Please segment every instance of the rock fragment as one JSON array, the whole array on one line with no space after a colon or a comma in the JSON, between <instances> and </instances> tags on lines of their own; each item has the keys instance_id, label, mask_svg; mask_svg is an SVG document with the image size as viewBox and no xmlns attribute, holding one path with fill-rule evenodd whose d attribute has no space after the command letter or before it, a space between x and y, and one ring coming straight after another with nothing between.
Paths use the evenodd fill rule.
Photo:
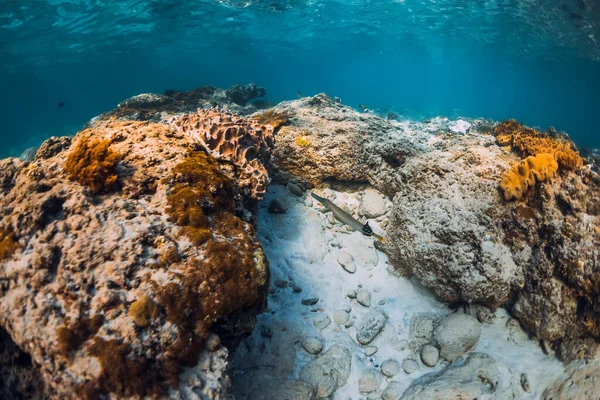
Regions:
<instances>
[{"instance_id":1,"label":"rock fragment","mask_svg":"<svg viewBox=\"0 0 600 400\"><path fill-rule=\"evenodd\" d=\"M302 346L309 354L313 354L314 355L319 353L323 350L323 346L321 342L318 338L314 337L306 337L302 342Z\"/></svg>"},{"instance_id":2,"label":"rock fragment","mask_svg":"<svg viewBox=\"0 0 600 400\"><path fill-rule=\"evenodd\" d=\"M365 369L362 373L359 379L358 386L359 384L359 391L364 394L373 392L377 390L383 381L383 377L379 371L375 369Z\"/></svg>"},{"instance_id":3,"label":"rock fragment","mask_svg":"<svg viewBox=\"0 0 600 400\"><path fill-rule=\"evenodd\" d=\"M316 389L316 397L321 398L331 396L337 389L345 384L350 374L352 355L345 349L336 345L332 345L328 350L306 365L301 370L299 375L301 379L313 385Z\"/></svg>"},{"instance_id":4,"label":"rock fragment","mask_svg":"<svg viewBox=\"0 0 600 400\"><path fill-rule=\"evenodd\" d=\"M317 328L321 330L325 329L331 322L330 317L325 314L319 314L313 318L313 325Z\"/></svg>"},{"instance_id":5,"label":"rock fragment","mask_svg":"<svg viewBox=\"0 0 600 400\"><path fill-rule=\"evenodd\" d=\"M338 254L337 260L340 265L348 272L352 274L356 272L356 266L352 257L347 251L343 250L341 250Z\"/></svg>"},{"instance_id":6,"label":"rock fragment","mask_svg":"<svg viewBox=\"0 0 600 400\"><path fill-rule=\"evenodd\" d=\"M357 292L356 299L358 303L365 307L370 307L371 305L371 296L369 291L364 289L362 289Z\"/></svg>"},{"instance_id":7,"label":"rock fragment","mask_svg":"<svg viewBox=\"0 0 600 400\"><path fill-rule=\"evenodd\" d=\"M429 344L422 346L420 353L421 359L424 364L430 367L435 367L439 359L439 350L434 346Z\"/></svg>"},{"instance_id":8,"label":"rock fragment","mask_svg":"<svg viewBox=\"0 0 600 400\"><path fill-rule=\"evenodd\" d=\"M390 359L383 362L381 366L381 371L385 376L390 378L396 375L400 370L400 364L395 360Z\"/></svg>"},{"instance_id":9,"label":"rock fragment","mask_svg":"<svg viewBox=\"0 0 600 400\"><path fill-rule=\"evenodd\" d=\"M419 369L419 366L417 362L413 360L409 359L405 359L402 364L403 371L407 374L411 374L415 372Z\"/></svg>"},{"instance_id":10,"label":"rock fragment","mask_svg":"<svg viewBox=\"0 0 600 400\"><path fill-rule=\"evenodd\" d=\"M481 332L481 328L479 322L471 316L463 313L453 313L442 320L435 330L434 334L434 338L440 347L440 356L448 361L453 361L459 358L475 345L479 339Z\"/></svg>"},{"instance_id":11,"label":"rock fragment","mask_svg":"<svg viewBox=\"0 0 600 400\"><path fill-rule=\"evenodd\" d=\"M269 214L270 213L277 214L282 214L287 212L287 207L282 201L277 199L274 199L269 202L268 209Z\"/></svg>"},{"instance_id":12,"label":"rock fragment","mask_svg":"<svg viewBox=\"0 0 600 400\"><path fill-rule=\"evenodd\" d=\"M399 382L395 381L391 381L383 391L381 395L382 400L399 400L401 397L404 390L403 385Z\"/></svg>"},{"instance_id":13,"label":"rock fragment","mask_svg":"<svg viewBox=\"0 0 600 400\"><path fill-rule=\"evenodd\" d=\"M357 330L356 337L358 342L362 345L366 345L373 341L377 335L381 332L385 324L386 318L384 314L377 310L371 310L363 317L357 325Z\"/></svg>"}]
</instances>

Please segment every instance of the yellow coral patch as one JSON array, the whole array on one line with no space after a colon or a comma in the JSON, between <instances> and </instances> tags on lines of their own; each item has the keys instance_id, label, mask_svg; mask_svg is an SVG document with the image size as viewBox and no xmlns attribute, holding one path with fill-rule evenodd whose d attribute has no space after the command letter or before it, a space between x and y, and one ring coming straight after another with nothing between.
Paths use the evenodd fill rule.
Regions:
<instances>
[{"instance_id":1,"label":"yellow coral patch","mask_svg":"<svg viewBox=\"0 0 600 400\"><path fill-rule=\"evenodd\" d=\"M132 318L137 326L144 327L149 326L150 320L158 316L158 309L154 301L146 296L141 296L139 299L132 303L129 309L129 314Z\"/></svg>"},{"instance_id":2,"label":"yellow coral patch","mask_svg":"<svg viewBox=\"0 0 600 400\"><path fill-rule=\"evenodd\" d=\"M583 164L583 160L579 155L578 151L574 149L573 144L563 139L550 136L546 134L540 134L537 130L525 127L521 124L514 120L502 121L494 130L498 144L504 146L510 145L513 149L517 149L525 156L535 156L539 154L551 154L558 163L561 168L572 170L580 168Z\"/></svg>"},{"instance_id":3,"label":"yellow coral patch","mask_svg":"<svg viewBox=\"0 0 600 400\"><path fill-rule=\"evenodd\" d=\"M297 137L295 141L296 145L303 147L308 147L309 145L309 140L304 136L299 136L301 137Z\"/></svg>"},{"instance_id":4,"label":"yellow coral patch","mask_svg":"<svg viewBox=\"0 0 600 400\"><path fill-rule=\"evenodd\" d=\"M549 179L555 175L558 169L558 164L551 154L540 154L536 156L530 156L514 166L503 176L500 186L504 192L505 200L516 199L520 199L530 186L534 185L536 181L543 181Z\"/></svg>"}]
</instances>

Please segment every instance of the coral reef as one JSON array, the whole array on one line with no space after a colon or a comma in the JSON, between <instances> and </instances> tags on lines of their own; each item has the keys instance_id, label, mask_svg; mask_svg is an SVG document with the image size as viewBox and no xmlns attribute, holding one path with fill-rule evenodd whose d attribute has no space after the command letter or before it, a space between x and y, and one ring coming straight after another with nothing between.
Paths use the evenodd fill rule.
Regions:
<instances>
[{"instance_id":1,"label":"coral reef","mask_svg":"<svg viewBox=\"0 0 600 400\"><path fill-rule=\"evenodd\" d=\"M529 187L534 185L536 181L544 181L553 177L558 172L558 164L551 154L542 153L535 156L529 156L511 168L502 178L500 185L503 191L506 200L514 199L520 199Z\"/></svg>"},{"instance_id":2,"label":"coral reef","mask_svg":"<svg viewBox=\"0 0 600 400\"><path fill-rule=\"evenodd\" d=\"M32 360L32 367L44 382L44 397L50 399L76 396L80 398L117 397L156 397L186 393L192 388L199 397L228 398L229 382L226 371L227 349L218 339L204 345L213 331L233 344L252 329L256 313L263 309L269 270L252 226L242 220L244 198L233 189L239 185L226 160L218 161L204 152L199 139L163 123L95 119L72 139L52 138L41 146L33 162L26 164L14 159L2 160L0 203L2 216L2 256L0 262L0 325ZM106 193L118 175L120 191ZM204 239L198 241L196 230L200 225L207 229ZM255 137L245 137L245 145L252 148ZM101 198L92 194L104 192Z\"/></svg>"},{"instance_id":3,"label":"coral reef","mask_svg":"<svg viewBox=\"0 0 600 400\"><path fill-rule=\"evenodd\" d=\"M70 180L76 181L85 186L88 186L93 194L96 194L108 191L113 188L118 178L116 174L116 169L121 156L110 148L111 140L100 140L90 141L86 136L82 135L81 139L76 143L69 153L64 164L64 169Z\"/></svg>"},{"instance_id":4,"label":"coral reef","mask_svg":"<svg viewBox=\"0 0 600 400\"><path fill-rule=\"evenodd\" d=\"M237 85L225 90L210 86L199 87L190 91L167 90L164 94L147 93L133 96L118 104L117 108L92 119L91 123L97 120L108 120L115 119L160 122L175 114L195 112L198 108L207 110L211 108L219 107L225 110L244 116L254 113L260 109L270 106L269 102L258 100L250 103L253 98L265 96L265 89L254 84L247 85Z\"/></svg>"},{"instance_id":5,"label":"coral reef","mask_svg":"<svg viewBox=\"0 0 600 400\"><path fill-rule=\"evenodd\" d=\"M214 109L206 110L198 109L197 112L171 118L167 121L180 132L186 135L190 135L198 140L209 153L218 159L227 161L236 166L236 176L239 186L247 197L260 200L264 194L269 181L265 164L268 160L273 141L274 127L267 123L263 124L251 119L244 119L230 113L220 112Z\"/></svg>"},{"instance_id":6,"label":"coral reef","mask_svg":"<svg viewBox=\"0 0 600 400\"><path fill-rule=\"evenodd\" d=\"M552 132L540 134L513 121L497 125L491 137L489 120L469 120L470 135L448 134L449 121L442 119L433 119L425 122L387 121L374 115L357 112L322 95L281 103L277 108L289 116L293 123L280 129L273 155L271 177L280 182L295 181L309 186L369 184L394 200L385 244L379 244L389 255L392 263L401 274L414 276L448 303L478 303L493 307L510 306L523 325L541 339L554 340L584 337L599 337L600 305L595 301L600 291L598 236L596 229L600 224L600 177L594 169L581 165L580 158L567 139ZM523 162L536 171L525 174L539 180L556 171L556 165L547 157L539 154L552 154L560 170L552 180L545 180L533 195L523 196L519 204L507 203L497 185L508 165L521 163L520 157L536 157ZM507 152L498 143L512 146L519 152ZM308 138L308 145L299 149L297 142ZM573 167L580 168L576 173L569 171ZM543 172L539 160L547 166Z\"/></svg>"},{"instance_id":7,"label":"coral reef","mask_svg":"<svg viewBox=\"0 0 600 400\"><path fill-rule=\"evenodd\" d=\"M573 143L556 134L552 135L548 132L542 134L532 128L528 128L514 120L507 120L497 125L494 130L498 144L502 146L512 146L512 148L518 150L524 157L542 154L551 154L558 163L561 168L571 170L579 168L583 165L583 160L580 156Z\"/></svg>"}]
</instances>

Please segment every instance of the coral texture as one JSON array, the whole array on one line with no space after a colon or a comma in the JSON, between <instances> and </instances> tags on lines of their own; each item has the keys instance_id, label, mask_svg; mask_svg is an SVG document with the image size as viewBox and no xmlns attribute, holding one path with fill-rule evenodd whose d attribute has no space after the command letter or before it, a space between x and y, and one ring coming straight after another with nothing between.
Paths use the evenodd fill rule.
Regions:
<instances>
[{"instance_id":1,"label":"coral texture","mask_svg":"<svg viewBox=\"0 0 600 400\"><path fill-rule=\"evenodd\" d=\"M120 157L117 153L110 149L111 140L96 140L92 141L88 140L87 136L82 135L81 139L77 142L71 150L64 164L64 169L67 174L69 179L89 187L92 193L96 194L110 190L115 184L117 180L116 170Z\"/></svg>"},{"instance_id":2,"label":"coral texture","mask_svg":"<svg viewBox=\"0 0 600 400\"><path fill-rule=\"evenodd\" d=\"M580 156L573 143L561 137L553 137L548 133L541 134L536 129L528 128L514 120L507 120L497 125L494 130L498 144L504 146L510 145L515 149L519 151L526 157L531 155L535 156L541 154L551 154L558 163L561 168L572 170L579 168L583 165L583 160Z\"/></svg>"},{"instance_id":3,"label":"coral texture","mask_svg":"<svg viewBox=\"0 0 600 400\"><path fill-rule=\"evenodd\" d=\"M448 134L449 121L442 118L421 122L386 121L372 114L358 113L322 94L281 104L277 107L288 114L292 123L281 128L273 154L273 178L285 182L291 180L298 181L308 187L328 185L343 187L367 183L394 200L384 247L397 271L412 276L449 303L479 303L498 308L516 299L512 311L522 324L541 339L555 340L583 337L599 338L600 305L596 299L600 292L599 253L600 236L596 229L600 224L600 174L585 165L575 173L568 169L569 164L552 152L562 170L519 204L507 203L497 185L508 165L520 162L520 154L505 151L497 142L513 143L514 132L526 129L514 121L496 127L495 137L488 134L494 130L493 123L483 120L471 120L470 135ZM545 137L562 144L565 154L577 155L564 138L548 133ZM304 138L308 139L307 146L297 146ZM552 171L557 167L544 156ZM533 147L523 148L533 152Z\"/></svg>"},{"instance_id":4,"label":"coral texture","mask_svg":"<svg viewBox=\"0 0 600 400\"><path fill-rule=\"evenodd\" d=\"M237 340L252 328L255 313L263 308L268 276L268 268L252 226L238 217L243 199L233 192L237 182L225 173L230 165L221 163L203 151L203 145L195 136L178 131L169 125L134 121L96 121L73 138L75 145L69 148L68 141L56 138L41 146L44 151L25 167L18 161L2 161L16 167L0 171L0 182L5 182L0 198L3 256L0 261L0 325L31 358L34 366L45 382L45 398L113 398L179 396L192 385L200 397L227 398L229 386L226 370L227 349L217 342L206 349L204 342L212 330L231 341ZM98 193L118 178L120 191ZM90 189L68 178L61 168L67 164L70 176L90 185Z\"/></svg>"},{"instance_id":5,"label":"coral texture","mask_svg":"<svg viewBox=\"0 0 600 400\"><path fill-rule=\"evenodd\" d=\"M236 172L238 183L247 196L256 199L261 199L269 182L268 174L264 164L268 160L269 151L273 144L273 137L274 127L268 123L262 124L254 120L247 120L230 113L219 112L213 109L207 111L198 109L197 113L186 114L169 119L169 123L183 134L190 135L198 140L210 154L220 160L224 160L232 163L237 167Z\"/></svg>"},{"instance_id":6,"label":"coral texture","mask_svg":"<svg viewBox=\"0 0 600 400\"><path fill-rule=\"evenodd\" d=\"M551 154L542 153L535 156L529 156L511 168L502 178L500 186L504 192L505 199L509 200L513 198L520 199L525 192L529 187L534 185L536 181L544 181L553 177L558 170L558 164Z\"/></svg>"}]
</instances>

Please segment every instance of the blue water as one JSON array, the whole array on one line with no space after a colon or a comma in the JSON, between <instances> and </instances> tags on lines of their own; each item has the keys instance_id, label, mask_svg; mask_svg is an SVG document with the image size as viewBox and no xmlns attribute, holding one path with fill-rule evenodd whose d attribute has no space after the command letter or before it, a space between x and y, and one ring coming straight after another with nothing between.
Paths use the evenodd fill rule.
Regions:
<instances>
[{"instance_id":1,"label":"blue water","mask_svg":"<svg viewBox=\"0 0 600 400\"><path fill-rule=\"evenodd\" d=\"M342 101L356 108L361 103L372 109L391 110L406 116L421 118L437 115L518 119L527 124L544 128L552 126L569 133L579 146L600 147L596 118L600 110L600 3L592 0L469 1L463 0L247 1L140 0L4 0L0 5L0 157L17 154L51 135L73 134L90 118L112 108L123 99L142 92L162 92L167 89L188 90L205 84L222 87L253 82L266 88L268 100L276 102L295 98L298 89L304 96L322 92L341 97ZM59 101L67 102L63 108L56 107Z\"/></svg>"}]
</instances>

